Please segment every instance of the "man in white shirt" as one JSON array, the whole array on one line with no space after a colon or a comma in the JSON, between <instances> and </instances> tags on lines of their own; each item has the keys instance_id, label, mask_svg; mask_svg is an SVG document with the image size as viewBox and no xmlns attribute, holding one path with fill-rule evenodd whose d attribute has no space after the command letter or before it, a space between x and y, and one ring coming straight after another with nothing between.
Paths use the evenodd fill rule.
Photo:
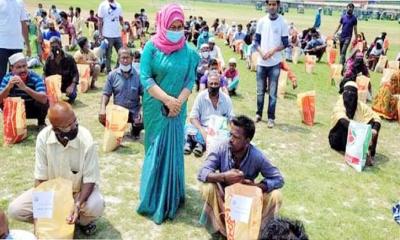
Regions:
<instances>
[{"instance_id":1,"label":"man in white shirt","mask_svg":"<svg viewBox=\"0 0 400 240\"><path fill-rule=\"evenodd\" d=\"M211 70L208 75L208 89L202 91L197 95L190 114L190 123L186 127L186 142L184 150L185 154L190 154L192 151L196 157L201 157L205 149L207 134L206 130L211 116L214 115L226 117L230 121L234 117L233 108L231 100L229 96L220 90L220 74L215 70Z\"/></svg>"},{"instance_id":2,"label":"man in white shirt","mask_svg":"<svg viewBox=\"0 0 400 240\"><path fill-rule=\"evenodd\" d=\"M7 73L8 59L10 56L18 52L22 52L25 42L26 48L26 55L30 57L31 53L31 49L29 44L28 29L28 17L24 8L24 4L23 0L0 0L0 68L0 82L6 73Z\"/></svg>"},{"instance_id":3,"label":"man in white shirt","mask_svg":"<svg viewBox=\"0 0 400 240\"><path fill-rule=\"evenodd\" d=\"M221 49L215 44L215 39L214 37L210 37L208 43L209 47L210 57L217 60L221 68L223 69L225 68L225 64L224 59L222 55Z\"/></svg>"},{"instance_id":4,"label":"man in white shirt","mask_svg":"<svg viewBox=\"0 0 400 240\"><path fill-rule=\"evenodd\" d=\"M111 71L111 65L112 47L114 47L117 53L122 46L121 29L123 30L124 22L123 23L122 9L120 4L114 0L104 0L99 6L98 10L99 26L99 33L100 39L105 38L108 42L108 46L106 54L106 67L107 73Z\"/></svg>"},{"instance_id":5,"label":"man in white shirt","mask_svg":"<svg viewBox=\"0 0 400 240\"><path fill-rule=\"evenodd\" d=\"M105 206L104 200L98 188L99 180L99 168L97 150L97 146L88 130L82 126L78 126L78 122L74 112L69 104L65 102L58 102L49 109L48 117L51 124L42 130L37 137L35 153L35 167L34 171L35 187L46 181L57 178L64 178L72 181L74 202L73 211L70 216L65 216L68 224L78 224L84 234L91 235L95 232L96 228L95 220L101 216L104 210ZM8 214L15 219L22 221L33 223L32 196L33 188L22 194L9 204Z\"/></svg>"},{"instance_id":6,"label":"man in white shirt","mask_svg":"<svg viewBox=\"0 0 400 240\"><path fill-rule=\"evenodd\" d=\"M269 90L268 121L268 127L270 128L274 127L276 102L277 100L277 93L278 81L280 73L280 63L282 60L282 56L281 51L285 49L288 45L288 27L283 17L278 12L280 5L280 0L268 0L266 1L268 12L269 14L260 19L257 24L256 37L255 42L257 50L263 58L258 62L257 71L257 110L255 120L257 122L261 121L264 105L264 101L266 90Z\"/></svg>"}]
</instances>

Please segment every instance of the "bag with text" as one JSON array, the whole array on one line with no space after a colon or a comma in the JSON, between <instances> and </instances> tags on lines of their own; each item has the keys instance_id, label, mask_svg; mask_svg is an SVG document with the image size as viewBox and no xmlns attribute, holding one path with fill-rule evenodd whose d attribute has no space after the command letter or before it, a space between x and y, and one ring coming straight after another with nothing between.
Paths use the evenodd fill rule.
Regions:
<instances>
[{"instance_id":1,"label":"bag with text","mask_svg":"<svg viewBox=\"0 0 400 240\"><path fill-rule=\"evenodd\" d=\"M40 239L73 239L74 231L74 224L67 224L66 219L71 213L74 202L72 188L72 182L69 180L61 178L58 178L46 181L37 186L33 191L33 207L35 222L34 226L35 230L35 235ZM43 211L43 205L39 202L46 202L45 209L47 211Z\"/></svg>"},{"instance_id":2,"label":"bag with text","mask_svg":"<svg viewBox=\"0 0 400 240\"><path fill-rule=\"evenodd\" d=\"M238 240L245 239L254 240L258 239L262 220L263 198L262 191L259 187L246 185L239 183L237 183L225 188L225 201L224 205L225 209L225 219L227 238L229 240Z\"/></svg>"},{"instance_id":3,"label":"bag with text","mask_svg":"<svg viewBox=\"0 0 400 240\"><path fill-rule=\"evenodd\" d=\"M3 100L3 120L4 124L3 128L4 134L3 138L4 140L4 145L16 144L24 140L27 136L26 117L24 100L20 97L8 97Z\"/></svg>"},{"instance_id":4,"label":"bag with text","mask_svg":"<svg viewBox=\"0 0 400 240\"><path fill-rule=\"evenodd\" d=\"M302 118L302 122L306 124L306 125L313 126L315 117L315 107L316 95L315 91L308 91L310 92L301 93L297 95L297 102L300 112L300 114Z\"/></svg>"},{"instance_id":5,"label":"bag with text","mask_svg":"<svg viewBox=\"0 0 400 240\"><path fill-rule=\"evenodd\" d=\"M370 78L369 78L365 76L361 75L356 78L356 82L358 87L358 100L363 102L366 103L367 101L369 90L368 92L368 87L370 82Z\"/></svg>"},{"instance_id":6,"label":"bag with text","mask_svg":"<svg viewBox=\"0 0 400 240\"><path fill-rule=\"evenodd\" d=\"M280 99L284 99L285 94L287 85L288 73L287 71L281 69L279 78L278 83L278 98Z\"/></svg>"},{"instance_id":7,"label":"bag with text","mask_svg":"<svg viewBox=\"0 0 400 240\"><path fill-rule=\"evenodd\" d=\"M368 152L369 145L372 137L371 129L371 125L361 123L354 121L350 121L348 131L345 158L346 163L353 167L357 172L361 172L365 165Z\"/></svg>"},{"instance_id":8,"label":"bag with text","mask_svg":"<svg viewBox=\"0 0 400 240\"><path fill-rule=\"evenodd\" d=\"M115 105L108 105L106 112L106 124L104 136L103 141L103 152L110 152L116 149L121 143L125 132L128 126L129 110L123 107Z\"/></svg>"},{"instance_id":9,"label":"bag with text","mask_svg":"<svg viewBox=\"0 0 400 240\"><path fill-rule=\"evenodd\" d=\"M62 100L61 85L61 75L52 75L45 78L46 91L49 103L50 107L51 106L58 102Z\"/></svg>"},{"instance_id":10,"label":"bag with text","mask_svg":"<svg viewBox=\"0 0 400 240\"><path fill-rule=\"evenodd\" d=\"M77 68L79 73L79 90L82 94L83 93L87 92L90 86L91 79L90 74L90 65L88 64L77 64Z\"/></svg>"},{"instance_id":11,"label":"bag with text","mask_svg":"<svg viewBox=\"0 0 400 240\"><path fill-rule=\"evenodd\" d=\"M315 55L306 55L305 58L305 67L306 73L311 74L313 73L315 67L316 61L317 59Z\"/></svg>"}]
</instances>

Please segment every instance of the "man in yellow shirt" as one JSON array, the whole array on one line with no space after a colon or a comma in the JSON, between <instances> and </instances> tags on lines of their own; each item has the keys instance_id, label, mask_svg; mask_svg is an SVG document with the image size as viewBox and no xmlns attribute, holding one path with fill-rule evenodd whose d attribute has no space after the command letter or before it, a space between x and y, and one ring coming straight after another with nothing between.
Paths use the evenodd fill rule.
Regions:
<instances>
[{"instance_id":1,"label":"man in yellow shirt","mask_svg":"<svg viewBox=\"0 0 400 240\"><path fill-rule=\"evenodd\" d=\"M43 129L38 135L36 143L35 164L34 177L36 186L48 180L58 178L62 178L71 180L73 184L74 210L70 216L66 216L66 220L69 224L73 224L77 223L85 234L90 235L94 233L96 229L95 220L102 215L105 207L104 201L98 187L99 181L99 172L97 148L89 131L82 126L78 126L78 122L74 112L69 104L65 102L60 102L51 107L48 115L51 125ZM8 212L10 216L18 220L33 223L32 196L33 187L15 199L9 206Z\"/></svg>"},{"instance_id":2,"label":"man in yellow shirt","mask_svg":"<svg viewBox=\"0 0 400 240\"><path fill-rule=\"evenodd\" d=\"M90 49L89 46L89 42L87 38L86 37L82 37L78 39L78 44L80 48L80 50L76 51L74 55L74 59L77 64L86 64L90 65L90 76L92 77L91 84L91 89L95 89L96 88L95 83L96 82L101 69L98 59Z\"/></svg>"}]
</instances>

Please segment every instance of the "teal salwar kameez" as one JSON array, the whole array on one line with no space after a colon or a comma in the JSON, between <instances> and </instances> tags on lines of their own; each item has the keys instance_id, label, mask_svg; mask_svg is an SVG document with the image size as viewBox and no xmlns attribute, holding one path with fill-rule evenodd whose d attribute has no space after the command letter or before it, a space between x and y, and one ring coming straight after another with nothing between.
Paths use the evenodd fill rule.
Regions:
<instances>
[{"instance_id":1,"label":"teal salwar kameez","mask_svg":"<svg viewBox=\"0 0 400 240\"><path fill-rule=\"evenodd\" d=\"M179 115L175 117L167 117L166 109L162 102L153 97L145 90L143 98L143 113L145 133L145 157L141 175L140 196L140 201L137 212L144 215L150 216L155 223L160 224L167 218L172 219L175 217L179 205L184 202L185 195L184 172L184 156L183 152L184 144L184 127L186 116L186 103L183 104ZM195 81L196 75L196 70L199 59L198 53L186 43L184 47L168 55L156 48L153 42L149 41L145 46L142 54L140 74L141 82L146 90L156 84L169 95L177 98L184 88L191 90Z\"/></svg>"}]
</instances>

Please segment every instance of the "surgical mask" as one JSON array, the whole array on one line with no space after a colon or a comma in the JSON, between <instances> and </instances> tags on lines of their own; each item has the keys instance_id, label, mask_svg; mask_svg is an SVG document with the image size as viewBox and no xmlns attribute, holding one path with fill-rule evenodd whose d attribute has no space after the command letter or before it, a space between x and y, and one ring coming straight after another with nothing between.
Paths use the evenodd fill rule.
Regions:
<instances>
[{"instance_id":1,"label":"surgical mask","mask_svg":"<svg viewBox=\"0 0 400 240\"><path fill-rule=\"evenodd\" d=\"M132 65L134 69L138 72L139 72L140 68L140 62L133 62Z\"/></svg>"},{"instance_id":2,"label":"surgical mask","mask_svg":"<svg viewBox=\"0 0 400 240\"><path fill-rule=\"evenodd\" d=\"M78 124L76 127L68 132L57 132L56 134L57 138L61 140L70 141L74 140L77 136L78 134Z\"/></svg>"},{"instance_id":3,"label":"surgical mask","mask_svg":"<svg viewBox=\"0 0 400 240\"><path fill-rule=\"evenodd\" d=\"M132 65L130 64L126 65L120 64L119 69L120 67L121 71L127 73L131 71L132 67Z\"/></svg>"},{"instance_id":4,"label":"surgical mask","mask_svg":"<svg viewBox=\"0 0 400 240\"><path fill-rule=\"evenodd\" d=\"M219 92L220 87L208 87L208 91L211 96L216 96L220 93Z\"/></svg>"},{"instance_id":5,"label":"surgical mask","mask_svg":"<svg viewBox=\"0 0 400 240\"><path fill-rule=\"evenodd\" d=\"M129 26L125 24L124 26L124 30L128 30L129 28Z\"/></svg>"},{"instance_id":6,"label":"surgical mask","mask_svg":"<svg viewBox=\"0 0 400 240\"><path fill-rule=\"evenodd\" d=\"M182 38L184 36L184 32L183 30L181 31L177 31L167 30L166 35L167 38L170 42L175 43L179 42Z\"/></svg>"},{"instance_id":7,"label":"surgical mask","mask_svg":"<svg viewBox=\"0 0 400 240\"><path fill-rule=\"evenodd\" d=\"M201 52L201 56L204 58L208 58L209 56L209 51L204 51L206 52Z\"/></svg>"},{"instance_id":8,"label":"surgical mask","mask_svg":"<svg viewBox=\"0 0 400 240\"><path fill-rule=\"evenodd\" d=\"M57 46L55 46L51 48L51 50L54 56L58 56L61 52L61 48Z\"/></svg>"}]
</instances>

